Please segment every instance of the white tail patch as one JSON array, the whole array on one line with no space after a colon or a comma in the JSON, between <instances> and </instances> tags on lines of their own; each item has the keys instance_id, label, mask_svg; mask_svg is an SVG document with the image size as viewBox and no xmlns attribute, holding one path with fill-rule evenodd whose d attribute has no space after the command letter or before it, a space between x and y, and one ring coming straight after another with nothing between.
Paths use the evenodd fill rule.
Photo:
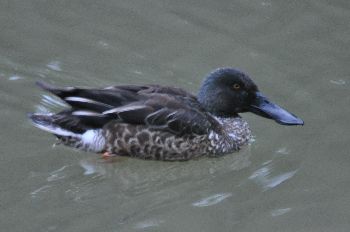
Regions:
<instances>
[{"instance_id":1,"label":"white tail patch","mask_svg":"<svg viewBox=\"0 0 350 232\"><path fill-rule=\"evenodd\" d=\"M90 129L92 130L88 130L82 134L81 139L84 144L89 148L87 149L97 152L99 152L103 150L105 146L105 140L103 136L102 135L102 130L100 129Z\"/></svg>"},{"instance_id":2,"label":"white tail patch","mask_svg":"<svg viewBox=\"0 0 350 232\"><path fill-rule=\"evenodd\" d=\"M60 126L56 125L53 119L51 114L28 114L29 118L31 119L34 126L40 129L45 131L56 135L60 137L63 142L63 144L83 150L89 151L100 152L104 149L106 143L105 139L103 135L102 129L92 129L88 130L83 133L76 133L60 127Z\"/></svg>"},{"instance_id":3,"label":"white tail patch","mask_svg":"<svg viewBox=\"0 0 350 232\"><path fill-rule=\"evenodd\" d=\"M82 141L86 144L93 143L95 139L96 134L95 131L97 130L87 130L86 132L82 134Z\"/></svg>"}]
</instances>

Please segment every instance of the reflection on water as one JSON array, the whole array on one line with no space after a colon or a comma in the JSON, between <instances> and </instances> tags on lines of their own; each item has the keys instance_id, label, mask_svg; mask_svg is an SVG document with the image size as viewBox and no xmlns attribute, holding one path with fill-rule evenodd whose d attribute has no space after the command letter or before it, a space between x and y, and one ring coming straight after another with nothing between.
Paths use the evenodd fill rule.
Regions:
<instances>
[{"instance_id":1,"label":"reflection on water","mask_svg":"<svg viewBox=\"0 0 350 232\"><path fill-rule=\"evenodd\" d=\"M304 1L172 1L107 1L86 3L82 1L5 1L0 8L0 122L1 126L0 225L3 231L252 231L349 231L350 206L347 194L350 190L348 126L349 104L349 33L350 10L347 2L318 0ZM254 142L240 152L217 159L206 158L192 161L171 163L124 159L111 163L103 161L94 154L79 152L61 146L51 147L55 138L32 127L26 117L26 113L35 111L42 112L59 111L65 103L35 87L35 81L42 80L60 86L81 86L100 87L117 84L153 83L180 86L195 93L203 78L210 70L222 66L235 66L249 73L264 92L277 102L299 115L305 120L305 126L297 128L279 126L270 121L247 114L241 115L249 121L255 137Z\"/></svg>"},{"instance_id":2,"label":"reflection on water","mask_svg":"<svg viewBox=\"0 0 350 232\"><path fill-rule=\"evenodd\" d=\"M273 177L271 177L270 170L270 166L266 166L262 168L261 168L253 173L249 178L250 179L254 180L257 184L261 185L264 190L269 190L267 189L273 188L277 186L283 182L289 179L294 176L294 175L297 171L297 170L289 172L284 173Z\"/></svg>"},{"instance_id":3,"label":"reflection on water","mask_svg":"<svg viewBox=\"0 0 350 232\"><path fill-rule=\"evenodd\" d=\"M117 183L120 190L130 191L130 194L141 194L145 191L153 191L153 187L172 184L169 182L174 182L181 183L181 180L185 180L188 178L204 178L204 176L213 178L217 175L221 175L226 173L230 173L233 171L237 171L249 166L250 151L248 148L235 156L228 156L221 159L213 159L207 158L200 162L196 161L184 162L165 163L159 166L159 161L150 161L146 162L141 160L124 158L111 163L105 161L94 157L87 159L82 159L79 163L83 170L83 174L89 176L90 180L92 178L98 177L110 179Z\"/></svg>"},{"instance_id":4,"label":"reflection on water","mask_svg":"<svg viewBox=\"0 0 350 232\"><path fill-rule=\"evenodd\" d=\"M80 166L84 169L84 175L91 175L95 174L100 175L106 175L106 171L104 166L98 166L94 164L96 163L89 162L86 160L82 160L79 162Z\"/></svg>"}]
</instances>

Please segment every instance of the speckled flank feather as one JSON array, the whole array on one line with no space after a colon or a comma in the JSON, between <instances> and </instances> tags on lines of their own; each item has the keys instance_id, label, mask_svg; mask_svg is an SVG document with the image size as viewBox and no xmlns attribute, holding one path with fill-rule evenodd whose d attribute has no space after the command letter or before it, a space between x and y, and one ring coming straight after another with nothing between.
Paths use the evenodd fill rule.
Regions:
<instances>
[{"instance_id":1,"label":"speckled flank feather","mask_svg":"<svg viewBox=\"0 0 350 232\"><path fill-rule=\"evenodd\" d=\"M143 125L133 125L115 122L110 122L104 127L103 132L107 142L106 151L117 155L126 156L130 156L145 159L163 160L170 161L191 159L206 155L215 156L230 153L239 150L241 146L247 143L251 137L250 130L247 123L242 119L238 117L236 118L216 118L220 122L220 126L208 134L202 135L192 135L178 136L168 132L150 129Z\"/></svg>"},{"instance_id":2,"label":"speckled flank feather","mask_svg":"<svg viewBox=\"0 0 350 232\"><path fill-rule=\"evenodd\" d=\"M62 144L85 151L102 152L106 151L112 154L123 156L130 156L145 159L173 161L180 160L187 160L207 155L214 156L230 153L238 150L249 141L251 134L247 123L241 117L231 118L215 118L218 122L218 126L207 134L201 135L194 134L179 136L170 132L151 129L144 125L134 125L112 121L104 126L103 129L88 130L81 134L68 131L54 124L54 120L51 115L32 114L31 117L35 126L39 128L55 134Z\"/></svg>"}]
</instances>

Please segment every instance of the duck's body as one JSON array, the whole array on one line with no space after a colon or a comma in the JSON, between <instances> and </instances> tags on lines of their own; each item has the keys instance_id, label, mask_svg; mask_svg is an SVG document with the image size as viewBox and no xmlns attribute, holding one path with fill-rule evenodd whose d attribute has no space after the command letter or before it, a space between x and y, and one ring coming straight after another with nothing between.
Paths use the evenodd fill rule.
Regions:
<instances>
[{"instance_id":1,"label":"duck's body","mask_svg":"<svg viewBox=\"0 0 350 232\"><path fill-rule=\"evenodd\" d=\"M273 118L280 123L293 125L301 124L301 120L281 109L283 118L276 118L276 112L270 115L257 109L256 105L265 105L256 97L258 92L256 85L243 73L233 69L218 69L209 75L204 83L197 97L179 88L150 85L126 85L109 87L104 89L58 88L42 83L37 83L40 87L58 96L70 105L71 109L63 111L57 114L33 114L29 116L36 126L54 134L65 144L82 150L148 159L163 160L186 160L206 155L216 156L234 152L249 141L251 133L247 123L237 113L250 110L244 106L253 107L252 111L265 117ZM250 92L256 94L250 96Z\"/></svg>"},{"instance_id":2,"label":"duck's body","mask_svg":"<svg viewBox=\"0 0 350 232\"><path fill-rule=\"evenodd\" d=\"M162 131L155 129L151 129L143 125L132 126L128 124L111 122L106 125L103 129L103 137L107 140L106 150L110 153L135 157L144 159L165 160L169 161L180 160L186 160L208 155L215 156L234 152L249 141L251 134L247 123L242 119L238 117L220 121L219 117L217 122L223 122L217 128L209 130L209 133L201 134L187 134L180 136L166 131Z\"/></svg>"}]
</instances>

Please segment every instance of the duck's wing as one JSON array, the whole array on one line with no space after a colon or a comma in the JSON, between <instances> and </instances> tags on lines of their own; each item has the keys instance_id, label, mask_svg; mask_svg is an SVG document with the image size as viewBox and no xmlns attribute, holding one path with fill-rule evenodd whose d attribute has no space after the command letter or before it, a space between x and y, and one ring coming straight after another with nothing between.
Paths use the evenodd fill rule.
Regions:
<instances>
[{"instance_id":1,"label":"duck's wing","mask_svg":"<svg viewBox=\"0 0 350 232\"><path fill-rule=\"evenodd\" d=\"M133 86L122 88L111 87L103 89L92 89L72 87L66 87L60 88L47 83L41 82L37 82L37 85L43 89L52 93L59 97L64 101L70 105L71 105L73 109L80 110L88 110L101 113L102 112L109 109L127 104L134 101L138 100L137 92L142 89L142 86Z\"/></svg>"},{"instance_id":2,"label":"duck's wing","mask_svg":"<svg viewBox=\"0 0 350 232\"><path fill-rule=\"evenodd\" d=\"M205 134L210 130L215 122L212 117L201 108L195 96L179 88L159 86L157 85L126 85L114 86L102 89L89 89L70 87L62 88L58 88L39 81L38 85L44 89L58 96L70 105L72 109L57 114L57 121L62 127L72 130L82 130L90 128L99 128L111 120L117 120L124 123L145 125L152 129L168 131L177 135L190 134Z\"/></svg>"},{"instance_id":3,"label":"duck's wing","mask_svg":"<svg viewBox=\"0 0 350 232\"><path fill-rule=\"evenodd\" d=\"M142 100L126 105L114 108L110 110L103 112L104 115L113 115L118 118L123 122L134 124L140 124L148 126L149 128L168 131L177 135L190 134L206 134L212 125L209 118L210 116L200 108L198 103L195 99L179 96L174 96L166 94L162 94L156 93L157 94L146 95L147 100Z\"/></svg>"}]
</instances>

